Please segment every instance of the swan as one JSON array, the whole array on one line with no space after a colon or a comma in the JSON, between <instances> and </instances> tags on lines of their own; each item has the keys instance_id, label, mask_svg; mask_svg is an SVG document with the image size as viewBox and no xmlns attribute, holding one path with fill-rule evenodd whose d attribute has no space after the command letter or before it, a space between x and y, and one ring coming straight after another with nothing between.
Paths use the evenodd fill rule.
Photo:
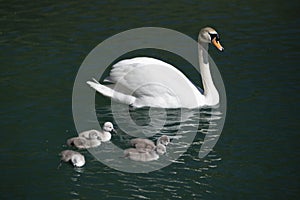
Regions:
<instances>
[{"instance_id":1,"label":"swan","mask_svg":"<svg viewBox=\"0 0 300 200\"><path fill-rule=\"evenodd\" d=\"M155 149L150 151L142 152L138 149L134 148L131 148L124 150L124 157L136 161L148 162L149 161L157 160L159 159L159 155L164 155L162 154L166 153L166 148L164 145L160 144L156 146Z\"/></svg>"},{"instance_id":2,"label":"swan","mask_svg":"<svg viewBox=\"0 0 300 200\"><path fill-rule=\"evenodd\" d=\"M60 153L61 157L61 161L68 162L70 162L74 165L72 166L79 167L83 167L81 166L85 165L85 159L83 155L78 152L70 150L65 150Z\"/></svg>"},{"instance_id":3,"label":"swan","mask_svg":"<svg viewBox=\"0 0 300 200\"><path fill-rule=\"evenodd\" d=\"M109 97L115 101L135 107L143 107L147 106L151 107L170 108L194 108L206 106L214 106L219 104L219 94L214 84L211 74L208 59L208 44L211 43L220 51L224 50L219 41L219 36L215 29L208 27L201 29L198 38L198 50L201 78L202 76L203 89L203 93L181 72L173 66L163 61L154 58L146 57L137 57L135 58L122 60L115 64L113 66L109 76L103 81L111 84L107 85L102 85L97 80L87 81L88 85L103 95ZM191 98L187 98L187 91L191 91L189 97L193 94L195 98Z\"/></svg>"},{"instance_id":4,"label":"swan","mask_svg":"<svg viewBox=\"0 0 300 200\"><path fill-rule=\"evenodd\" d=\"M74 137L67 140L67 144L70 146L74 146L79 149L85 149L97 147L101 145L101 141L97 139L97 136L94 136L96 137L89 139L84 138L86 137Z\"/></svg>"},{"instance_id":5,"label":"swan","mask_svg":"<svg viewBox=\"0 0 300 200\"><path fill-rule=\"evenodd\" d=\"M110 141L111 137L111 133L109 132L115 132L116 134L116 130L114 128L113 124L110 122L105 122L103 126L103 130L102 131L94 130L96 129L89 130L79 133L79 137L81 137L87 139L91 139L97 137L97 139L103 142L107 142Z\"/></svg>"}]
</instances>

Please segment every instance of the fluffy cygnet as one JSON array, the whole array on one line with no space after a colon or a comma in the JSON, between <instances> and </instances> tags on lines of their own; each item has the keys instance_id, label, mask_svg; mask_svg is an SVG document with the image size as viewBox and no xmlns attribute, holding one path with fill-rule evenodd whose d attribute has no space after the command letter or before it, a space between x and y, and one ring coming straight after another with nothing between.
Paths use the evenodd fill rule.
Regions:
<instances>
[{"instance_id":1,"label":"fluffy cygnet","mask_svg":"<svg viewBox=\"0 0 300 200\"><path fill-rule=\"evenodd\" d=\"M83 155L78 152L70 150L65 150L60 153L61 157L61 161L68 162L70 162L74 165L72 166L78 167L82 167L85 163L85 159Z\"/></svg>"},{"instance_id":2,"label":"fluffy cygnet","mask_svg":"<svg viewBox=\"0 0 300 200\"><path fill-rule=\"evenodd\" d=\"M116 130L114 128L112 123L110 122L105 122L103 126L103 130L101 131L96 130L94 129L82 132L79 135L79 137L83 137L87 139L91 139L95 137L96 134L97 138L103 142L105 142L110 141L111 137L111 132L116 132Z\"/></svg>"},{"instance_id":3,"label":"fluffy cygnet","mask_svg":"<svg viewBox=\"0 0 300 200\"><path fill-rule=\"evenodd\" d=\"M89 130L79 133L79 137L82 137L86 139L97 139L99 134L101 133L97 130L91 129L93 130Z\"/></svg>"},{"instance_id":4,"label":"fluffy cygnet","mask_svg":"<svg viewBox=\"0 0 300 200\"><path fill-rule=\"evenodd\" d=\"M166 152L166 146L165 146L162 144L157 144L156 149L155 149L158 154L161 155L165 154Z\"/></svg>"},{"instance_id":5,"label":"fluffy cygnet","mask_svg":"<svg viewBox=\"0 0 300 200\"><path fill-rule=\"evenodd\" d=\"M98 140L99 138L102 142L106 142L110 141L111 137L111 132L115 132L116 134L116 130L114 128L112 123L110 122L105 122L103 126L103 130L102 131L98 133Z\"/></svg>"},{"instance_id":6,"label":"fluffy cygnet","mask_svg":"<svg viewBox=\"0 0 300 200\"><path fill-rule=\"evenodd\" d=\"M131 148L124 150L124 157L128 158L135 161L139 161L146 162L155 160L159 159L159 155L162 155L166 153L166 148L164 145L160 144L159 144L153 149L155 150L148 151L144 151L140 149L136 148Z\"/></svg>"},{"instance_id":7,"label":"fluffy cygnet","mask_svg":"<svg viewBox=\"0 0 300 200\"><path fill-rule=\"evenodd\" d=\"M156 160L160 157L159 156L155 150L154 150L147 152L140 152L138 149L134 148L129 148L131 149L126 149L124 152L124 157L128 158L135 161L139 161L146 162Z\"/></svg>"},{"instance_id":8,"label":"fluffy cygnet","mask_svg":"<svg viewBox=\"0 0 300 200\"><path fill-rule=\"evenodd\" d=\"M166 135L162 135L162 136L158 138L157 143L157 144L161 144L165 146L167 146L170 142L170 138Z\"/></svg>"},{"instance_id":9,"label":"fluffy cygnet","mask_svg":"<svg viewBox=\"0 0 300 200\"><path fill-rule=\"evenodd\" d=\"M148 139L140 138L135 138L130 141L132 146L133 146L141 152L146 152L154 150L156 146L155 146L154 142Z\"/></svg>"},{"instance_id":10,"label":"fluffy cygnet","mask_svg":"<svg viewBox=\"0 0 300 200\"><path fill-rule=\"evenodd\" d=\"M84 149L96 147L100 145L101 145L101 141L97 139L87 139L84 137L74 137L72 138L71 138L67 140L67 144L70 146L74 146L79 149Z\"/></svg>"}]
</instances>

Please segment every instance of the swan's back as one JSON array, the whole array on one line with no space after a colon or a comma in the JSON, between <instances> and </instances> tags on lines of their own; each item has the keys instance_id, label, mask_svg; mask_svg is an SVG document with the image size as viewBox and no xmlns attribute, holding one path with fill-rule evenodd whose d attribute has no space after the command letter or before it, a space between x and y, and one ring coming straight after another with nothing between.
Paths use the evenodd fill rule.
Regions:
<instances>
[{"instance_id":1,"label":"swan's back","mask_svg":"<svg viewBox=\"0 0 300 200\"><path fill-rule=\"evenodd\" d=\"M146 57L137 57L135 58L122 60L112 66L112 70L110 71L110 75L103 81L106 82L117 83L123 77L128 73L133 70L137 68L142 67L146 65L158 65L170 68L173 68L173 66L167 63L157 59Z\"/></svg>"},{"instance_id":2,"label":"swan's back","mask_svg":"<svg viewBox=\"0 0 300 200\"><path fill-rule=\"evenodd\" d=\"M123 60L113 65L110 75L104 81L114 84L114 90L129 94L135 96L137 99L134 106L139 107L146 106L171 108L178 107L183 107L192 108L199 104L196 102L201 102L198 89L194 86L184 74L170 64L157 59L145 57L140 57L136 58Z\"/></svg>"}]
</instances>

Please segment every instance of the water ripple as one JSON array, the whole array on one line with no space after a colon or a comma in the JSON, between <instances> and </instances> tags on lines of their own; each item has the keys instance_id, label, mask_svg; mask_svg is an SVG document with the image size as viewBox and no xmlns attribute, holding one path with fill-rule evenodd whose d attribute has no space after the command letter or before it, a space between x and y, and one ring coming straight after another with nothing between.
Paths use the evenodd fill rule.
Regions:
<instances>
[{"instance_id":1,"label":"water ripple","mask_svg":"<svg viewBox=\"0 0 300 200\"><path fill-rule=\"evenodd\" d=\"M172 110L170 116L167 121L160 134L152 136L152 139L157 139L162 133L170 136L172 140L171 144L175 151L174 153L182 154L177 160L169 160L173 163L166 167L147 174L130 174L114 170L95 160L90 154L87 158L87 166L81 171L76 172L71 178L73 182L77 182L81 187L101 192L103 197L116 198L121 198L143 199L158 198L164 196L168 196L175 199L183 199L186 197L181 194L189 194L195 198L199 198L205 193L211 193L211 188L207 181L210 177L207 172L218 167L218 163L223 159L214 151L210 153L206 158L200 159L197 154L203 142L203 137L211 130L205 129L211 121L211 116L215 115L220 117L221 114L216 112L210 114L209 110L199 111L201 115L200 124L193 124L193 117L198 116L194 113L189 120L178 121L178 110ZM114 137L113 142L120 147L127 148L129 144L128 142L132 137L121 131L121 137ZM101 124L105 121L111 121L112 116L108 107L97 108L97 114L102 118L98 118ZM189 127L199 126L197 135L193 143L189 144L179 140L189 134ZM147 122L147 110L141 109L135 111L139 120L143 117ZM109 148L105 145L101 146L100 150L109 153L114 150ZM186 129L179 134L175 135L179 127ZM168 153L160 159L170 159ZM121 191L110 189L113 187L122 188ZM72 196L76 196L77 193L71 190ZM218 118L213 118L214 123L217 123ZM199 185L203 188L199 193L198 189ZM104 181L109 177L110 182ZM118 139L123 137L123 141ZM183 150L188 147L188 151ZM144 164L149 166L149 163Z\"/></svg>"}]
</instances>

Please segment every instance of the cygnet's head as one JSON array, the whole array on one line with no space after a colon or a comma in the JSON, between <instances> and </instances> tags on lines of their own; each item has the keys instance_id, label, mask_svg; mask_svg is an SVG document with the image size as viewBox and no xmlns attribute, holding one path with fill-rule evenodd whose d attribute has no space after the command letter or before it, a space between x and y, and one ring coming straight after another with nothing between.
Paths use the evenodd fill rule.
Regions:
<instances>
[{"instance_id":1,"label":"cygnet's head","mask_svg":"<svg viewBox=\"0 0 300 200\"><path fill-rule=\"evenodd\" d=\"M161 135L163 136L159 137L157 143L159 144L163 144L161 145L167 146L170 142L170 138L166 135Z\"/></svg>"},{"instance_id":2,"label":"cygnet's head","mask_svg":"<svg viewBox=\"0 0 300 200\"><path fill-rule=\"evenodd\" d=\"M85 160L84 156L77 154L76 154L72 156L71 160L72 164L76 167L81 167L85 164Z\"/></svg>"},{"instance_id":3,"label":"cygnet's head","mask_svg":"<svg viewBox=\"0 0 300 200\"><path fill-rule=\"evenodd\" d=\"M112 123L110 122L105 122L103 126L103 130L107 132L113 132L111 131L116 132L116 130L115 130Z\"/></svg>"},{"instance_id":4,"label":"cygnet's head","mask_svg":"<svg viewBox=\"0 0 300 200\"><path fill-rule=\"evenodd\" d=\"M221 45L219 41L220 41L220 39L219 35L216 31L216 30L210 27L206 27L202 29L201 28L198 39L201 42L208 43L212 43L218 50L223 51L224 49Z\"/></svg>"},{"instance_id":5,"label":"cygnet's head","mask_svg":"<svg viewBox=\"0 0 300 200\"><path fill-rule=\"evenodd\" d=\"M159 143L156 147L156 152L160 155L162 155L166 153L166 147L164 145L160 144Z\"/></svg>"}]
</instances>

